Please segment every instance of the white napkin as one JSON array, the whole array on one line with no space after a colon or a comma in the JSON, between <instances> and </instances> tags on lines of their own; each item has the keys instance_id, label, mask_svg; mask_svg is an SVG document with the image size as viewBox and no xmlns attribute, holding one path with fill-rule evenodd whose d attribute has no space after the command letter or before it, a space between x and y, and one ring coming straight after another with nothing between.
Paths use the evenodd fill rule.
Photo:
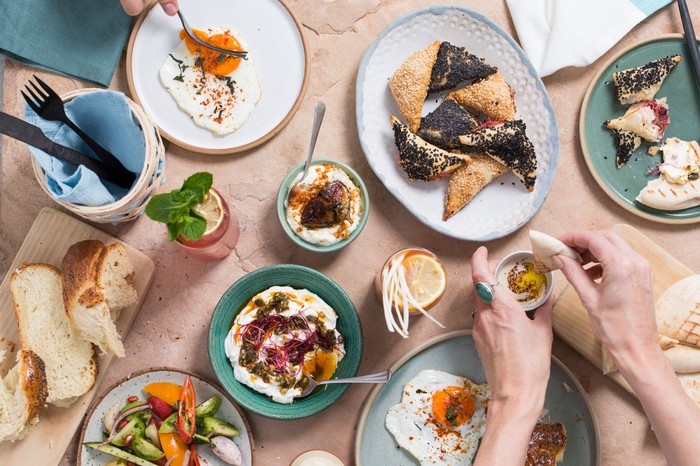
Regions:
<instances>
[{"instance_id":1,"label":"white napkin","mask_svg":"<svg viewBox=\"0 0 700 466\"><path fill-rule=\"evenodd\" d=\"M637 24L673 0L506 0L522 47L541 76L547 76L562 68L569 66L584 66L593 62L607 51Z\"/></svg>"}]
</instances>

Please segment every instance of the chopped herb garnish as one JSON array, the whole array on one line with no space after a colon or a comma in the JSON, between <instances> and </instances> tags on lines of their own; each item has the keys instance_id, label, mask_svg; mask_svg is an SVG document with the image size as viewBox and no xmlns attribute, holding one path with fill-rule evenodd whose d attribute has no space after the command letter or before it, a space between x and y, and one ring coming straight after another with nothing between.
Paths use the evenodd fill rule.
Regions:
<instances>
[{"instance_id":1,"label":"chopped herb garnish","mask_svg":"<svg viewBox=\"0 0 700 466\"><path fill-rule=\"evenodd\" d=\"M181 74L176 76L172 79L174 80L182 82L184 82L184 76L185 75Z\"/></svg>"},{"instance_id":2,"label":"chopped herb garnish","mask_svg":"<svg viewBox=\"0 0 700 466\"><path fill-rule=\"evenodd\" d=\"M222 63L227 57L227 55L222 53L221 52L217 58L218 62L218 63Z\"/></svg>"},{"instance_id":3,"label":"chopped herb garnish","mask_svg":"<svg viewBox=\"0 0 700 466\"><path fill-rule=\"evenodd\" d=\"M236 84L236 81L232 79L228 76L221 76L220 75L219 80L227 82L226 83L226 85L229 89L232 95L234 94L234 84Z\"/></svg>"},{"instance_id":4,"label":"chopped herb garnish","mask_svg":"<svg viewBox=\"0 0 700 466\"><path fill-rule=\"evenodd\" d=\"M449 406L446 412L446 418L450 423L452 426L456 426L457 424L456 420L457 416L457 406L453 405Z\"/></svg>"},{"instance_id":5,"label":"chopped herb garnish","mask_svg":"<svg viewBox=\"0 0 700 466\"><path fill-rule=\"evenodd\" d=\"M176 63L181 64L183 63L183 61L175 58L172 54L169 54L169 55Z\"/></svg>"}]
</instances>

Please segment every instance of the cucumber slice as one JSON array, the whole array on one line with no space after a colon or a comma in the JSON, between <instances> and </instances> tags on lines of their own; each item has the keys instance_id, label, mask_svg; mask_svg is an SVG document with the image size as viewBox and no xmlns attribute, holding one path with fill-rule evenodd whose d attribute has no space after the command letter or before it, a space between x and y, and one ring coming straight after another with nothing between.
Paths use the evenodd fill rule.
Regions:
<instances>
[{"instance_id":1,"label":"cucumber slice","mask_svg":"<svg viewBox=\"0 0 700 466\"><path fill-rule=\"evenodd\" d=\"M206 437L196 433L193 436L193 442L197 444L210 444L210 440Z\"/></svg>"},{"instance_id":2,"label":"cucumber slice","mask_svg":"<svg viewBox=\"0 0 700 466\"><path fill-rule=\"evenodd\" d=\"M127 404L123 407L120 409L119 413L122 413L136 406L143 405L145 402L141 400L138 400ZM132 413L125 417L126 420L131 420L136 417L143 417L143 416L146 411L147 410L142 410L144 411L138 411L134 413Z\"/></svg>"},{"instance_id":3,"label":"cucumber slice","mask_svg":"<svg viewBox=\"0 0 700 466\"><path fill-rule=\"evenodd\" d=\"M159 429L158 432L163 433L172 433L177 431L175 425L177 418L177 412L173 412L169 417L164 420Z\"/></svg>"},{"instance_id":4,"label":"cucumber slice","mask_svg":"<svg viewBox=\"0 0 700 466\"><path fill-rule=\"evenodd\" d=\"M142 420L138 418L134 418L127 423L128 424L114 436L110 443L116 446L126 446L126 438L129 436L137 437L138 436L143 437L145 432L146 425Z\"/></svg>"},{"instance_id":5,"label":"cucumber slice","mask_svg":"<svg viewBox=\"0 0 700 466\"><path fill-rule=\"evenodd\" d=\"M215 415L221 403L221 399L218 395L214 395L196 407L196 417L199 419L208 416L210 417Z\"/></svg>"},{"instance_id":6,"label":"cucumber slice","mask_svg":"<svg viewBox=\"0 0 700 466\"><path fill-rule=\"evenodd\" d=\"M203 417L201 424L202 428L200 434L201 436L210 437L214 435L219 435L227 437L234 437L240 434L237 428L227 422L215 417Z\"/></svg>"},{"instance_id":7,"label":"cucumber slice","mask_svg":"<svg viewBox=\"0 0 700 466\"><path fill-rule=\"evenodd\" d=\"M88 442L83 445L97 450L127 461L129 461L139 466L157 466L156 464L149 461L140 457L120 449L112 445L108 444L100 447L100 442Z\"/></svg>"},{"instance_id":8,"label":"cucumber slice","mask_svg":"<svg viewBox=\"0 0 700 466\"><path fill-rule=\"evenodd\" d=\"M134 437L130 445L130 446L135 454L147 460L158 460L164 457L164 452L159 449L149 441L142 437Z\"/></svg>"}]
</instances>

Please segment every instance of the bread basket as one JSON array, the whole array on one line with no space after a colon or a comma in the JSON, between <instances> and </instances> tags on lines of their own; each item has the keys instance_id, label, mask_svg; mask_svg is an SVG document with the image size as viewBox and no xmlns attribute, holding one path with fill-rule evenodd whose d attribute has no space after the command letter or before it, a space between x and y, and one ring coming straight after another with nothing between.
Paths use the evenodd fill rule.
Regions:
<instances>
[{"instance_id":1,"label":"bread basket","mask_svg":"<svg viewBox=\"0 0 700 466\"><path fill-rule=\"evenodd\" d=\"M124 197L113 203L101 206L85 206L57 200L49 192L44 171L36 158L33 158L33 167L36 178L43 190L55 201L70 211L87 220L99 223L117 223L130 221L142 214L149 200L156 192L164 175L165 149L160 136L152 120L138 104L126 97L134 117L143 129L145 148L145 157L143 170L133 187ZM103 92L103 89L91 88L75 90L65 94L61 97L65 103L80 95L93 92Z\"/></svg>"}]
</instances>

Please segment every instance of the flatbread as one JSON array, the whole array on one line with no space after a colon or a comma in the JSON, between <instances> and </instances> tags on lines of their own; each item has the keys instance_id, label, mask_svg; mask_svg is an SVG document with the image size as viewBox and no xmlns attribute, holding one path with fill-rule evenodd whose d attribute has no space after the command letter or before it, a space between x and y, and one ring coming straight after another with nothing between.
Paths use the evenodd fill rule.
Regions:
<instances>
[{"instance_id":1,"label":"flatbread","mask_svg":"<svg viewBox=\"0 0 700 466\"><path fill-rule=\"evenodd\" d=\"M456 100L459 104L473 109L496 121L514 120L516 111L513 89L505 82L500 74L496 73L474 83L459 90L449 93L446 97Z\"/></svg>"},{"instance_id":2,"label":"flatbread","mask_svg":"<svg viewBox=\"0 0 700 466\"><path fill-rule=\"evenodd\" d=\"M582 259L579 253L559 240L547 234L534 230L530 230L529 234L534 258L535 273L544 273L559 269L553 262L553 257L559 255L569 257L582 264Z\"/></svg>"},{"instance_id":3,"label":"flatbread","mask_svg":"<svg viewBox=\"0 0 700 466\"><path fill-rule=\"evenodd\" d=\"M495 178L505 173L509 170L505 165L486 155L473 153L470 153L471 162L463 164L451 175L445 200L443 219L445 221L455 214L466 205L486 186Z\"/></svg>"},{"instance_id":4,"label":"flatbread","mask_svg":"<svg viewBox=\"0 0 700 466\"><path fill-rule=\"evenodd\" d=\"M663 176L649 181L636 198L637 201L645 205L656 209L668 211L673 211L685 209L700 205L700 180L690 180L682 185L670 183Z\"/></svg>"},{"instance_id":5,"label":"flatbread","mask_svg":"<svg viewBox=\"0 0 700 466\"><path fill-rule=\"evenodd\" d=\"M671 363L676 373L693 373L700 372L700 348L683 345L677 345L664 350L663 352L666 357Z\"/></svg>"},{"instance_id":6,"label":"flatbread","mask_svg":"<svg viewBox=\"0 0 700 466\"><path fill-rule=\"evenodd\" d=\"M693 374L678 374L678 377L682 386L690 398L700 407L700 373L695 373Z\"/></svg>"},{"instance_id":7,"label":"flatbread","mask_svg":"<svg viewBox=\"0 0 700 466\"><path fill-rule=\"evenodd\" d=\"M671 285L659 298L656 303L656 317L659 333L676 339L683 344L700 347L700 275L695 275L685 278Z\"/></svg>"},{"instance_id":8,"label":"flatbread","mask_svg":"<svg viewBox=\"0 0 700 466\"><path fill-rule=\"evenodd\" d=\"M426 47L413 53L395 72L389 80L389 86L392 94L398 105L400 111L408 124L410 131L414 133L419 130L423 104L427 96L433 66L437 60L437 56L441 41L436 41Z\"/></svg>"}]
</instances>

